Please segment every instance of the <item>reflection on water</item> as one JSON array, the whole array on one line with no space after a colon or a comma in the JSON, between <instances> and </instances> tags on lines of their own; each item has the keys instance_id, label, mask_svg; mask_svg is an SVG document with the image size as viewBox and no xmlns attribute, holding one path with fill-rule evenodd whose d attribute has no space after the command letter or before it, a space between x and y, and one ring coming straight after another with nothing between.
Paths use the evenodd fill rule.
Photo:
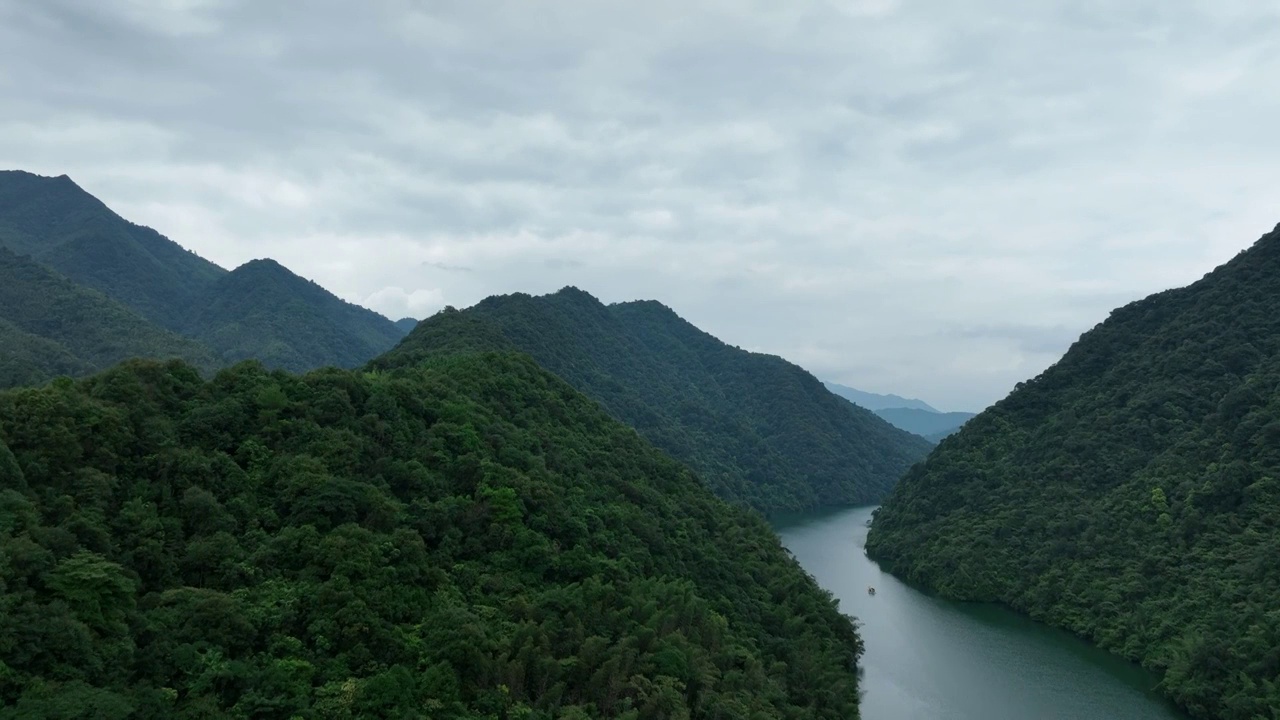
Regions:
<instances>
[{"instance_id":1,"label":"reflection on water","mask_svg":"<svg viewBox=\"0 0 1280 720\"><path fill-rule=\"evenodd\" d=\"M856 509L782 519L775 524L784 544L816 580L840 600L842 611L857 618L865 645L862 714L867 720L1108 720L1182 720L1186 717L1152 691L1154 676L1065 632L1044 626L997 606L955 603L931 597L901 583L865 557L863 548L873 507Z\"/></svg>"}]
</instances>

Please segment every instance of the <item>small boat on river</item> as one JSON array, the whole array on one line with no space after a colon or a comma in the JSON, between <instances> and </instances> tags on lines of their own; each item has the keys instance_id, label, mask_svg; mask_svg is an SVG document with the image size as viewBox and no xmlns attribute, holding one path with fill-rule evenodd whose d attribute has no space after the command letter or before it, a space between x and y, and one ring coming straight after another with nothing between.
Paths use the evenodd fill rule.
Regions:
<instances>
[{"instance_id":1,"label":"small boat on river","mask_svg":"<svg viewBox=\"0 0 1280 720\"><path fill-rule=\"evenodd\" d=\"M873 596L877 593L874 587L868 587L868 594Z\"/></svg>"}]
</instances>

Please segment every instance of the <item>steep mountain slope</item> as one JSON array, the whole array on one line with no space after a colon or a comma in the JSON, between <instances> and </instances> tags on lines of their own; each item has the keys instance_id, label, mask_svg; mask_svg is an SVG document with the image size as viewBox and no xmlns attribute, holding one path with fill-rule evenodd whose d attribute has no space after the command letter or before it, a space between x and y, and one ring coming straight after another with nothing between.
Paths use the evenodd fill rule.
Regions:
<instances>
[{"instance_id":1,"label":"steep mountain slope","mask_svg":"<svg viewBox=\"0 0 1280 720\"><path fill-rule=\"evenodd\" d=\"M0 387L39 383L59 375L79 375L109 366L131 357L184 358L209 372L217 365L209 349L199 343L167 331L100 293L80 286L28 258L0 248Z\"/></svg>"},{"instance_id":2,"label":"steep mountain slope","mask_svg":"<svg viewBox=\"0 0 1280 720\"><path fill-rule=\"evenodd\" d=\"M76 376L88 374L94 370L93 366L77 357L57 342L29 333L5 319L0 319L0 389L28 385L37 385L59 375Z\"/></svg>"},{"instance_id":3,"label":"steep mountain slope","mask_svg":"<svg viewBox=\"0 0 1280 720\"><path fill-rule=\"evenodd\" d=\"M974 413L960 412L933 412L912 408L897 407L874 410L875 414L896 427L932 440L936 442L958 430L961 426L975 415Z\"/></svg>"},{"instance_id":4,"label":"steep mountain slope","mask_svg":"<svg viewBox=\"0 0 1280 720\"><path fill-rule=\"evenodd\" d=\"M406 335L416 327L418 323L417 319L409 317L398 319L394 324L400 329L402 335Z\"/></svg>"},{"instance_id":5,"label":"steep mountain slope","mask_svg":"<svg viewBox=\"0 0 1280 720\"><path fill-rule=\"evenodd\" d=\"M247 359L258 359L269 367L300 371L328 365L354 367L393 347L404 335L396 325L381 315L342 300L315 283L297 276L273 260L256 260L245 264L218 280L201 299L187 327L188 333L214 348L227 363Z\"/></svg>"},{"instance_id":6,"label":"steep mountain slope","mask_svg":"<svg viewBox=\"0 0 1280 720\"><path fill-rule=\"evenodd\" d=\"M196 337L214 348L225 363L256 357L271 366L300 371L328 365L356 367L390 348L411 329L413 321L398 325L378 314L343 301L271 261L251 261L231 274L151 230L125 221L65 176L49 178L18 171L0 171L0 246L31 257L85 287L95 289L169 330ZM17 370L17 359L12 359L14 377L31 375L31 359L23 360L25 370Z\"/></svg>"},{"instance_id":7,"label":"steep mountain slope","mask_svg":"<svg viewBox=\"0 0 1280 720\"><path fill-rule=\"evenodd\" d=\"M851 387L829 382L824 382L824 386L831 392L850 401L863 408L874 411L889 408L910 408L935 413L940 412L920 399L906 398L892 394L884 395L862 391Z\"/></svg>"},{"instance_id":8,"label":"steep mountain slope","mask_svg":"<svg viewBox=\"0 0 1280 720\"><path fill-rule=\"evenodd\" d=\"M1187 288L1161 293L1119 309L1076 343L1061 361L968 423L907 475L878 513L868 540L868 552L895 573L953 598L1001 601L1163 672L1162 689L1199 718L1268 718L1280 707L1280 427L1280 232L1278 228L1241 255Z\"/></svg>"},{"instance_id":9,"label":"steep mountain slope","mask_svg":"<svg viewBox=\"0 0 1280 720\"><path fill-rule=\"evenodd\" d=\"M130 363L84 381L0 394L0 718L136 717L495 718L856 718L858 640L852 624L783 549L761 518L718 501L693 475L526 357L491 354L443 358L388 374L323 369L301 378L243 363L206 382L182 363Z\"/></svg>"},{"instance_id":10,"label":"steep mountain slope","mask_svg":"<svg viewBox=\"0 0 1280 720\"><path fill-rule=\"evenodd\" d=\"M124 220L65 176L50 178L19 171L0 171L0 246L30 256L76 282L98 290L169 330L181 331L187 311L207 286L226 272L152 230Z\"/></svg>"},{"instance_id":11,"label":"steep mountain slope","mask_svg":"<svg viewBox=\"0 0 1280 720\"><path fill-rule=\"evenodd\" d=\"M375 367L407 366L438 353L481 350L520 350L602 404L610 413L637 429L647 439L697 470L718 495L768 512L873 502L883 497L906 468L925 454L929 444L830 394L805 370L777 358L731 348L679 318L673 311L653 301L606 306L580 290L567 288L553 295L534 297L522 294L492 297L465 311L447 310L422 322L396 349L374 363Z\"/></svg>"}]
</instances>

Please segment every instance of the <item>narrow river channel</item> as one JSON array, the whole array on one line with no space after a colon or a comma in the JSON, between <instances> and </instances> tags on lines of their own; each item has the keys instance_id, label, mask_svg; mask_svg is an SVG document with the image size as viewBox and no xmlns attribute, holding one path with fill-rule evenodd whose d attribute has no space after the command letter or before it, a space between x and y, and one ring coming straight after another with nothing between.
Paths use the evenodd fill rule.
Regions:
<instances>
[{"instance_id":1,"label":"narrow river channel","mask_svg":"<svg viewBox=\"0 0 1280 720\"><path fill-rule=\"evenodd\" d=\"M873 508L859 508L831 513L786 518L775 524L784 544L817 581L840 600L842 611L857 618L865 645L862 717L871 720L1184 720L1185 716L1150 690L1157 680L1150 674L1067 633L1044 626L996 606L955 603L934 598L901 583L866 557L863 548Z\"/></svg>"}]
</instances>

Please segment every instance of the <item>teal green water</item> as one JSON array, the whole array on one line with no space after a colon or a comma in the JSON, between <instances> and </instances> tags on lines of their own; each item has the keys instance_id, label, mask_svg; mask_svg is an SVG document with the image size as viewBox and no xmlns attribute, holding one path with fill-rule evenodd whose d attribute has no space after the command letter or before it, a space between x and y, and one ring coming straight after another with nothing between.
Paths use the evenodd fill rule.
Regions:
<instances>
[{"instance_id":1,"label":"teal green water","mask_svg":"<svg viewBox=\"0 0 1280 720\"><path fill-rule=\"evenodd\" d=\"M1142 669L1065 632L1049 628L1001 607L950 602L929 596L898 581L866 557L863 548L873 507L785 519L775 524L785 546L817 581L840 600L842 612L857 617L864 642L862 718L875 720L1185 720L1185 716L1151 690L1157 679Z\"/></svg>"}]
</instances>

